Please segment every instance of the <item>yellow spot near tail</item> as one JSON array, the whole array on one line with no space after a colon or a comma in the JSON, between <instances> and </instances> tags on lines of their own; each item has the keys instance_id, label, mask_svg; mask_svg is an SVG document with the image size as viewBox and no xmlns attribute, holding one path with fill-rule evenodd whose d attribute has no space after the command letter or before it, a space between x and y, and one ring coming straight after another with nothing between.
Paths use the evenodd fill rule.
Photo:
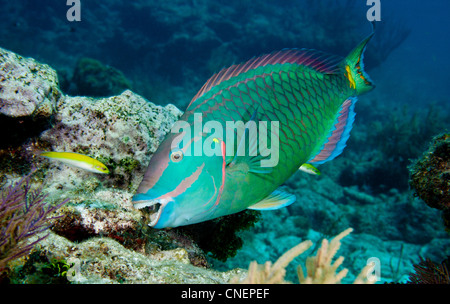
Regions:
<instances>
[{"instance_id":1,"label":"yellow spot near tail","mask_svg":"<svg viewBox=\"0 0 450 304\"><path fill-rule=\"evenodd\" d=\"M350 83L350 88L352 88L356 89L356 84L351 74L351 71L349 66L347 64L346 69L347 73L346 76L348 79Z\"/></svg>"}]
</instances>

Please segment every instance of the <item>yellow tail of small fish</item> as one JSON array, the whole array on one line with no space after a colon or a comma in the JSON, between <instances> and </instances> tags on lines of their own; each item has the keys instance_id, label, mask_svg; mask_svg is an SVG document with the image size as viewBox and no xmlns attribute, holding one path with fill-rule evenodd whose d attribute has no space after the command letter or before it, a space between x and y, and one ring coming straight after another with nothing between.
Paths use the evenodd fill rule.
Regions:
<instances>
[{"instance_id":1,"label":"yellow tail of small fish","mask_svg":"<svg viewBox=\"0 0 450 304\"><path fill-rule=\"evenodd\" d=\"M108 168L102 163L95 159L85 155L77 153L69 152L55 152L50 151L46 152L42 152L39 154L41 157L45 157L51 159L60 161L70 166L86 170L92 172L97 173L108 174L109 172Z\"/></svg>"}]
</instances>

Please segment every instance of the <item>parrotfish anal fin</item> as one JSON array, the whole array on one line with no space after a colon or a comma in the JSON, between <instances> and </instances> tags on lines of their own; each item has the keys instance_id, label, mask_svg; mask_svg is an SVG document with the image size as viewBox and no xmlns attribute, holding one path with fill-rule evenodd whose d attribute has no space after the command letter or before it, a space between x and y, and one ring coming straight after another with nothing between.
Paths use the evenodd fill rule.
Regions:
<instances>
[{"instance_id":1,"label":"parrotfish anal fin","mask_svg":"<svg viewBox=\"0 0 450 304\"><path fill-rule=\"evenodd\" d=\"M343 59L342 57L311 49L283 49L283 50L253 58L244 63L233 65L220 71L212 76L202 87L196 95L192 99L188 107L197 99L213 87L242 73L248 72L250 70L269 65L282 64L288 63L301 65L309 67L321 73L330 74L338 73L341 69L340 63L341 63Z\"/></svg>"},{"instance_id":2,"label":"parrotfish anal fin","mask_svg":"<svg viewBox=\"0 0 450 304\"><path fill-rule=\"evenodd\" d=\"M253 113L249 121L245 124L244 129L237 133L237 139L238 145L234 156L232 160L228 165L231 167L240 163L246 163L248 166L248 172L257 173L272 173L272 167L265 167L261 166L261 161L267 157L262 155L267 153L265 148L263 152L261 147L258 147L258 136L265 136L265 135L262 129L258 129L257 108ZM239 137L240 133L242 135Z\"/></svg>"},{"instance_id":3,"label":"parrotfish anal fin","mask_svg":"<svg viewBox=\"0 0 450 304\"><path fill-rule=\"evenodd\" d=\"M352 97L346 100L345 100L339 111L336 119L332 129L326 141L317 154L308 161L308 163L321 164L333 159L342 153L345 147L350 134L355 117L354 107L357 100L357 97Z\"/></svg>"},{"instance_id":4,"label":"parrotfish anal fin","mask_svg":"<svg viewBox=\"0 0 450 304\"><path fill-rule=\"evenodd\" d=\"M274 210L282 208L287 206L295 202L296 198L295 195L287 193L283 191L277 189L268 196L259 202L249 207L248 208L248 209L257 210Z\"/></svg>"}]
</instances>

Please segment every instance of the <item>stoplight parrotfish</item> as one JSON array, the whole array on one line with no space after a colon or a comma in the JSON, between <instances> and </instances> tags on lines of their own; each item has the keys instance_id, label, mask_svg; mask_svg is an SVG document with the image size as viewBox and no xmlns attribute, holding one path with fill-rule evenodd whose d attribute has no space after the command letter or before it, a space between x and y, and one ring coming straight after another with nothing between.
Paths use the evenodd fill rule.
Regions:
<instances>
[{"instance_id":1,"label":"stoplight parrotfish","mask_svg":"<svg viewBox=\"0 0 450 304\"><path fill-rule=\"evenodd\" d=\"M70 152L41 152L39 155L46 158L59 161L64 163L67 165L95 173L108 174L109 172L108 168L104 164L97 160L88 156L82 154Z\"/></svg>"},{"instance_id":2,"label":"stoplight parrotfish","mask_svg":"<svg viewBox=\"0 0 450 304\"><path fill-rule=\"evenodd\" d=\"M314 174L320 173L314 166L331 160L341 154L349 137L355 115L354 108L358 96L369 91L374 87L363 66L363 53L374 32L365 39L344 58L309 49L287 49L253 58L244 63L231 66L212 76L192 99L184 114L174 126L151 159L146 173L133 199L135 208L148 208L149 226L156 228L174 227L192 224L239 212L245 209L272 210L292 204L295 200L295 196L277 188L299 169Z\"/></svg>"}]
</instances>

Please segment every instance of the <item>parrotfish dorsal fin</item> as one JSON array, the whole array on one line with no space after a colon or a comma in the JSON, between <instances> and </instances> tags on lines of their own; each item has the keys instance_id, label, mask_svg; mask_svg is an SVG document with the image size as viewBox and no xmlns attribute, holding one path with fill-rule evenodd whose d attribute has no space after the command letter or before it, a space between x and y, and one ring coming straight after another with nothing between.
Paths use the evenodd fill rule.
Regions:
<instances>
[{"instance_id":1,"label":"parrotfish dorsal fin","mask_svg":"<svg viewBox=\"0 0 450 304\"><path fill-rule=\"evenodd\" d=\"M281 190L277 189L268 196L262 200L255 204L249 207L248 208L248 209L257 210L274 210L282 208L287 206L295 202L296 198L295 195L287 193Z\"/></svg>"},{"instance_id":2,"label":"parrotfish dorsal fin","mask_svg":"<svg viewBox=\"0 0 450 304\"><path fill-rule=\"evenodd\" d=\"M253 58L244 63L233 65L227 68L222 69L221 71L215 74L207 81L193 98L188 107L198 98L215 86L231 78L240 74L256 68L269 65L291 63L306 66L316 70L321 73L332 74L339 72L341 68L340 64L343 59L342 57L311 49L283 49L283 50Z\"/></svg>"},{"instance_id":3,"label":"parrotfish dorsal fin","mask_svg":"<svg viewBox=\"0 0 450 304\"><path fill-rule=\"evenodd\" d=\"M345 147L351 131L355 116L354 107L357 100L357 97L352 97L344 101L344 102L333 125L333 128L328 136L326 141L321 148L318 153L311 158L307 163L321 164L328 161L333 159L342 153Z\"/></svg>"}]
</instances>

